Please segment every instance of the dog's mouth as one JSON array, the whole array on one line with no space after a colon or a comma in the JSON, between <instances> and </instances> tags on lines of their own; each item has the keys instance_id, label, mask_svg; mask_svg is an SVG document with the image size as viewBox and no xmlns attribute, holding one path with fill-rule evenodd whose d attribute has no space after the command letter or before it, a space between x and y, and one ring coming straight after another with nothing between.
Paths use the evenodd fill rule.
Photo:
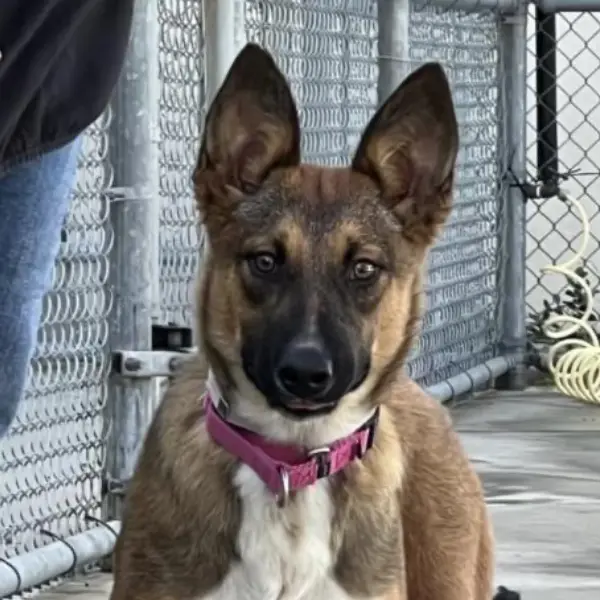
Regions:
<instances>
[{"instance_id":1,"label":"dog's mouth","mask_svg":"<svg viewBox=\"0 0 600 600\"><path fill-rule=\"evenodd\" d=\"M300 419L319 416L331 413L336 407L338 403L337 401L324 402L320 401L318 402L296 398L288 398L290 399L281 400L280 403L281 410L296 418Z\"/></svg>"}]
</instances>

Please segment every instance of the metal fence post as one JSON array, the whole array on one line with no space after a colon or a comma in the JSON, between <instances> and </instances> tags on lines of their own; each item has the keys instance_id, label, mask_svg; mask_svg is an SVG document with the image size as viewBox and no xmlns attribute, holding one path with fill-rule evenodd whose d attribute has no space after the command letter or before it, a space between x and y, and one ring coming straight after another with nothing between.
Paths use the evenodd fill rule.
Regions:
<instances>
[{"instance_id":1,"label":"metal fence post","mask_svg":"<svg viewBox=\"0 0 600 600\"><path fill-rule=\"evenodd\" d=\"M378 0L378 10L379 38L378 42L379 56L379 70L378 97L379 105L383 103L399 85L410 70L409 41L410 0Z\"/></svg>"},{"instance_id":2,"label":"metal fence post","mask_svg":"<svg viewBox=\"0 0 600 600\"><path fill-rule=\"evenodd\" d=\"M114 232L114 243L111 258L111 281L114 297L110 326L110 348L113 353L122 350L152 350L152 320L158 308L159 290L158 228L159 224L159 128L158 120L160 92L158 51L160 35L157 2L137 2L128 57L115 96L111 149L115 175L111 199L111 220ZM111 377L106 417L111 431L106 460L105 495L105 518L119 518L123 489L131 475L155 402L156 382L151 379L127 379L113 373Z\"/></svg>"},{"instance_id":3,"label":"metal fence post","mask_svg":"<svg viewBox=\"0 0 600 600\"><path fill-rule=\"evenodd\" d=\"M526 67L527 45L527 5L523 2L520 8L514 15L502 17L501 30L501 56L504 78L502 109L499 136L505 143L503 155L506 162L501 173L504 177L499 218L501 230L500 249L501 255L498 291L503 295L500 308L501 335L500 346L504 354L516 357L516 364L507 373L496 380L496 388L501 389L523 389L526 385L526 370L525 357L527 340L526 335L525 273L526 269L526 224L525 201L519 187L514 185L516 177L519 181L526 181L526 92L527 78Z\"/></svg>"},{"instance_id":4,"label":"metal fence post","mask_svg":"<svg viewBox=\"0 0 600 600\"><path fill-rule=\"evenodd\" d=\"M203 0L204 16L206 67L206 92L207 104L210 104L223 81L234 59L247 41L245 22L245 0Z\"/></svg>"}]
</instances>

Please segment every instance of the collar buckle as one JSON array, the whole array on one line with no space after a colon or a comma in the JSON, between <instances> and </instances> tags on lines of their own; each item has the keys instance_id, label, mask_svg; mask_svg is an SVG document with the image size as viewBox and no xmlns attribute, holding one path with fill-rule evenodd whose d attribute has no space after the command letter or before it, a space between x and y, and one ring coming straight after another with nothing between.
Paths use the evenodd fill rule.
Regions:
<instances>
[{"instance_id":1,"label":"collar buckle","mask_svg":"<svg viewBox=\"0 0 600 600\"><path fill-rule=\"evenodd\" d=\"M330 448L326 446L322 446L314 449L307 453L309 458L315 458L317 463L317 478L321 479L329 476L331 470L330 453L331 452Z\"/></svg>"}]
</instances>

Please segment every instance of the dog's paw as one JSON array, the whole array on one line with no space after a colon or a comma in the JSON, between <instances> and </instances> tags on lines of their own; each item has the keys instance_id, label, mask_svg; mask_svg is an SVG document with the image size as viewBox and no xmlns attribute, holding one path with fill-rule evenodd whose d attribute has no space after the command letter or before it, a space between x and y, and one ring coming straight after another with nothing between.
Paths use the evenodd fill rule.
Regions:
<instances>
[{"instance_id":1,"label":"dog's paw","mask_svg":"<svg viewBox=\"0 0 600 600\"><path fill-rule=\"evenodd\" d=\"M503 586L498 586L496 593L493 598L493 600L522 600L519 592L509 589Z\"/></svg>"}]
</instances>

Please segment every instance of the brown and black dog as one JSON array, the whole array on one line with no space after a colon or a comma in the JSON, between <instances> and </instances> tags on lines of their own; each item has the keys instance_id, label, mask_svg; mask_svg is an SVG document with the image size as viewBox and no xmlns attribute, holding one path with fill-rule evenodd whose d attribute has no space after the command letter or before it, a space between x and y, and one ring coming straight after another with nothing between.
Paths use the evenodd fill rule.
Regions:
<instances>
[{"instance_id":1,"label":"brown and black dog","mask_svg":"<svg viewBox=\"0 0 600 600\"><path fill-rule=\"evenodd\" d=\"M116 554L113 600L485 600L492 597L493 541L481 485L463 450L445 409L410 381L403 368L419 324L422 271L426 255L450 211L458 140L457 123L447 78L439 64L427 64L411 74L379 110L366 128L350 168L322 168L301 163L299 117L287 82L268 53L250 43L238 55L208 113L194 179L198 204L209 240L199 291L198 327L201 350L174 379L152 423L131 485Z\"/></svg>"}]
</instances>

